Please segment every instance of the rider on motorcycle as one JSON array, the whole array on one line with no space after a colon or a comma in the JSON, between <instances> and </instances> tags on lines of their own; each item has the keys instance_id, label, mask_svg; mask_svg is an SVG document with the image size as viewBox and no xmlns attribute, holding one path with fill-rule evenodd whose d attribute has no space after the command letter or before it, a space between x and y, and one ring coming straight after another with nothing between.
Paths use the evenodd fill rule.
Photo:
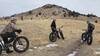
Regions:
<instances>
[{"instance_id":1,"label":"rider on motorcycle","mask_svg":"<svg viewBox=\"0 0 100 56\"><path fill-rule=\"evenodd\" d=\"M61 38L59 37L58 32L56 26L56 19L53 19L52 23L51 24L51 28L52 32L56 32L59 39Z\"/></svg>"},{"instance_id":2,"label":"rider on motorcycle","mask_svg":"<svg viewBox=\"0 0 100 56\"><path fill-rule=\"evenodd\" d=\"M95 25L89 21L87 21L88 26L87 31L88 35L89 33L91 37L94 29L95 29Z\"/></svg>"},{"instance_id":3,"label":"rider on motorcycle","mask_svg":"<svg viewBox=\"0 0 100 56\"><path fill-rule=\"evenodd\" d=\"M56 19L53 19L52 23L51 24L51 28L52 32L56 32L57 31L56 26Z\"/></svg>"},{"instance_id":4,"label":"rider on motorcycle","mask_svg":"<svg viewBox=\"0 0 100 56\"><path fill-rule=\"evenodd\" d=\"M16 25L16 23L17 19L13 18L12 18L9 23L10 24L6 25L4 29L2 30L1 35L4 42L4 44L8 44L12 42L16 36L16 33L14 32L16 32L20 33L21 31L21 29L18 29ZM8 46L6 52L9 53L13 52L13 51L9 49L9 48ZM9 37L11 41L9 43Z\"/></svg>"}]
</instances>

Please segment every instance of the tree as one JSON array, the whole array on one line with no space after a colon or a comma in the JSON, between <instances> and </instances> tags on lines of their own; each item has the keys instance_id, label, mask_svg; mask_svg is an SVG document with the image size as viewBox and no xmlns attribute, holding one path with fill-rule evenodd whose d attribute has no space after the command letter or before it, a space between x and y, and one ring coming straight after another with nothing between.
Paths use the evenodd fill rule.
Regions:
<instances>
[{"instance_id":1,"label":"tree","mask_svg":"<svg viewBox=\"0 0 100 56\"><path fill-rule=\"evenodd\" d=\"M27 12L30 14L32 14L32 11Z\"/></svg>"},{"instance_id":2,"label":"tree","mask_svg":"<svg viewBox=\"0 0 100 56\"><path fill-rule=\"evenodd\" d=\"M6 17L3 18L5 19L10 19L10 17L8 16Z\"/></svg>"},{"instance_id":3,"label":"tree","mask_svg":"<svg viewBox=\"0 0 100 56\"><path fill-rule=\"evenodd\" d=\"M87 17L91 17L89 16L94 17L98 17L96 15L92 14L88 14Z\"/></svg>"},{"instance_id":4,"label":"tree","mask_svg":"<svg viewBox=\"0 0 100 56\"><path fill-rule=\"evenodd\" d=\"M11 15L11 17L15 17L17 15L15 14L13 15Z\"/></svg>"}]
</instances>

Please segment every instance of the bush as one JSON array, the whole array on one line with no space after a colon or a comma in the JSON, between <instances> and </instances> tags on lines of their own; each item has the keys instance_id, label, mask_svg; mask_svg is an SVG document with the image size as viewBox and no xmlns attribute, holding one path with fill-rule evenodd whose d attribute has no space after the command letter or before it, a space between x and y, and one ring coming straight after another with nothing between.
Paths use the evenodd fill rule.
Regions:
<instances>
[{"instance_id":1,"label":"bush","mask_svg":"<svg viewBox=\"0 0 100 56\"><path fill-rule=\"evenodd\" d=\"M92 14L88 14L87 17L98 17L96 15Z\"/></svg>"},{"instance_id":2,"label":"bush","mask_svg":"<svg viewBox=\"0 0 100 56\"><path fill-rule=\"evenodd\" d=\"M3 18L6 19L4 20L9 19L11 18L8 16Z\"/></svg>"},{"instance_id":3,"label":"bush","mask_svg":"<svg viewBox=\"0 0 100 56\"><path fill-rule=\"evenodd\" d=\"M39 15L43 14L41 13L40 11Z\"/></svg>"},{"instance_id":4,"label":"bush","mask_svg":"<svg viewBox=\"0 0 100 56\"><path fill-rule=\"evenodd\" d=\"M55 16L58 15L55 10L52 14Z\"/></svg>"},{"instance_id":5,"label":"bush","mask_svg":"<svg viewBox=\"0 0 100 56\"><path fill-rule=\"evenodd\" d=\"M36 14L36 17L38 17L38 14Z\"/></svg>"},{"instance_id":6,"label":"bush","mask_svg":"<svg viewBox=\"0 0 100 56\"><path fill-rule=\"evenodd\" d=\"M23 20L23 16L21 16L21 20Z\"/></svg>"},{"instance_id":7,"label":"bush","mask_svg":"<svg viewBox=\"0 0 100 56\"><path fill-rule=\"evenodd\" d=\"M95 23L98 23L97 19L96 21L95 19Z\"/></svg>"},{"instance_id":8,"label":"bush","mask_svg":"<svg viewBox=\"0 0 100 56\"><path fill-rule=\"evenodd\" d=\"M66 13L64 13L63 16L66 17Z\"/></svg>"}]
</instances>

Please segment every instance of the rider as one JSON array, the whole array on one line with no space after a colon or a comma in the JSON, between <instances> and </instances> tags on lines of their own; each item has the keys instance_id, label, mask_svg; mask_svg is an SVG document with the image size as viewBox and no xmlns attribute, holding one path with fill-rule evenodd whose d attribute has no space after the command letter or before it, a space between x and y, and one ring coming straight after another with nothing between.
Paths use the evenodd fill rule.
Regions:
<instances>
[{"instance_id":1,"label":"rider","mask_svg":"<svg viewBox=\"0 0 100 56\"><path fill-rule=\"evenodd\" d=\"M56 26L56 19L53 19L52 23L51 24L51 28L52 32L56 32L57 31Z\"/></svg>"},{"instance_id":2,"label":"rider","mask_svg":"<svg viewBox=\"0 0 100 56\"><path fill-rule=\"evenodd\" d=\"M19 34L21 31L21 29L19 29L16 27L16 23L17 19L13 18L12 18L9 23L10 24L6 25L4 29L2 30L1 35L4 42L4 44L8 44L12 42L16 36L15 31L17 31ZM9 48L8 46L6 52L9 53L13 52L13 51L9 49ZM9 43L9 37L11 41ZM19 31L20 32L18 32L18 31Z\"/></svg>"},{"instance_id":3,"label":"rider","mask_svg":"<svg viewBox=\"0 0 100 56\"><path fill-rule=\"evenodd\" d=\"M91 37L94 29L95 29L95 25L89 21L87 21L88 26L87 31L90 35ZM92 19L91 15L90 17L89 15L90 19Z\"/></svg>"},{"instance_id":4,"label":"rider","mask_svg":"<svg viewBox=\"0 0 100 56\"><path fill-rule=\"evenodd\" d=\"M57 32L57 35L60 40L60 36L59 38L58 32L56 26L56 19L53 19L52 23L51 24L51 28L52 32Z\"/></svg>"}]
</instances>

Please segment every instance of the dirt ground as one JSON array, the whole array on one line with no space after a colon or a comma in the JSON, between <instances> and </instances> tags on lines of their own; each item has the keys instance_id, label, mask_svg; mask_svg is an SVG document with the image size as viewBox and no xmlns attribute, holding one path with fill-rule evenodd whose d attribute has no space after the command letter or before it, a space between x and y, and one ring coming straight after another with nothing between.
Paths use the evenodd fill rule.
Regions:
<instances>
[{"instance_id":1,"label":"dirt ground","mask_svg":"<svg viewBox=\"0 0 100 56\"><path fill-rule=\"evenodd\" d=\"M87 26L85 21L74 20L68 19L57 19L57 26L58 28L63 25L63 26L62 30L64 34L65 40L59 39L58 38L56 42L53 42L55 43L49 41L49 37L48 37L51 31L50 27L50 23L53 21L50 19L43 19L43 20L41 19L37 20L39 19L35 19L31 20L26 20L20 21L20 19L17 23L18 27L19 27L24 31L19 35L23 35L25 36L29 39L30 43L29 51L28 49L26 52L22 53L18 53L14 51L13 53L7 54L8 55L3 54L0 56L68 56L71 52L72 54L74 50L75 51L78 52L73 56L100 56L100 54L96 53L100 51L99 48L100 50L100 37L99 39L100 33L100 25L99 23L95 23L95 27L96 27L94 32L93 35L93 40L94 38L93 44L89 46L90 45L85 44L81 44L80 41L81 34L83 33L86 28L86 26ZM1 31L4 27L4 25L5 25L9 22L3 21L1 22L0 20L0 27Z\"/></svg>"}]
</instances>

